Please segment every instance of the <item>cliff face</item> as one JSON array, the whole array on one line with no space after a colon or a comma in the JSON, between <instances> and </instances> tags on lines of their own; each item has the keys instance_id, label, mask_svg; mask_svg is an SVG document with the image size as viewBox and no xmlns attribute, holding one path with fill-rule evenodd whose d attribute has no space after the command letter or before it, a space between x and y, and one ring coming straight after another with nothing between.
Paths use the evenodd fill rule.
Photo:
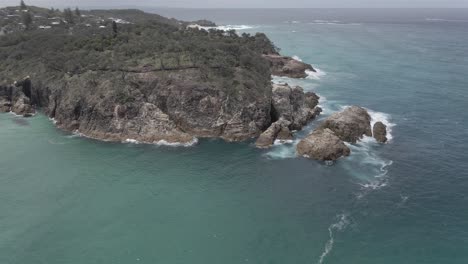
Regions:
<instances>
[{"instance_id":1,"label":"cliff face","mask_svg":"<svg viewBox=\"0 0 468 264\"><path fill-rule=\"evenodd\" d=\"M218 137L231 141L244 140L258 135L270 124L271 89L269 85L248 88L241 85L234 91L210 82L200 80L200 71L196 69L188 69L174 72L170 74L154 72L126 73L121 72L89 73L70 77L66 80L44 86L36 86L37 92L33 96L33 101L42 102L45 111L50 117L55 119L59 127L71 131L77 130L87 136L104 140L122 141L130 139L148 143L154 143L162 140L171 143L192 143L195 137Z\"/></svg>"}]
</instances>

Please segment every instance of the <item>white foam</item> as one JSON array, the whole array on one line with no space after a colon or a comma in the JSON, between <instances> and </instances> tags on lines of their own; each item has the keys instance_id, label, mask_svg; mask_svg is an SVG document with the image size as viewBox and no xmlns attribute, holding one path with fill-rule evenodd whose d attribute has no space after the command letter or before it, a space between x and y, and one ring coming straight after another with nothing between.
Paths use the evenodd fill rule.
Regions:
<instances>
[{"instance_id":1,"label":"white foam","mask_svg":"<svg viewBox=\"0 0 468 264\"><path fill-rule=\"evenodd\" d=\"M294 58L292 59L302 62L302 60L299 56L295 55L291 57Z\"/></svg>"},{"instance_id":2,"label":"white foam","mask_svg":"<svg viewBox=\"0 0 468 264\"><path fill-rule=\"evenodd\" d=\"M265 156L272 159L288 159L295 158L297 157L296 150L296 145L299 143L300 139L293 139L295 140L290 140L282 142L278 140L276 140L274 144L271 148L266 154L265 152Z\"/></svg>"},{"instance_id":3,"label":"white foam","mask_svg":"<svg viewBox=\"0 0 468 264\"><path fill-rule=\"evenodd\" d=\"M127 139L122 143L140 144L138 143L141 143L137 140L133 139Z\"/></svg>"},{"instance_id":4,"label":"white foam","mask_svg":"<svg viewBox=\"0 0 468 264\"><path fill-rule=\"evenodd\" d=\"M326 242L324 250L321 255L319 259L318 264L322 264L324 260L329 254L333 249L334 243L334 232L337 231L341 231L345 229L349 224L348 216L345 214L339 214L341 215L337 215L338 221L330 225L328 229L329 235L329 240Z\"/></svg>"},{"instance_id":5,"label":"white foam","mask_svg":"<svg viewBox=\"0 0 468 264\"><path fill-rule=\"evenodd\" d=\"M306 70L307 77L305 78L315 80L320 80L323 76L327 75L325 71L322 71L322 70L318 68L314 68L315 70L315 72L310 70Z\"/></svg>"},{"instance_id":6,"label":"white foam","mask_svg":"<svg viewBox=\"0 0 468 264\"><path fill-rule=\"evenodd\" d=\"M381 112L377 112L366 108L366 109L371 117L371 126L373 129L374 124L379 121L386 125L387 129L387 137L388 141L386 142L390 143L392 141L393 137L392 132L392 128L396 126L396 124L391 122L391 115Z\"/></svg>"},{"instance_id":7,"label":"white foam","mask_svg":"<svg viewBox=\"0 0 468 264\"><path fill-rule=\"evenodd\" d=\"M54 119L56 118L49 118L49 119L54 125L57 124L57 120Z\"/></svg>"},{"instance_id":8,"label":"white foam","mask_svg":"<svg viewBox=\"0 0 468 264\"><path fill-rule=\"evenodd\" d=\"M198 143L198 139L197 138L193 138L192 141L186 143L174 142L169 142L165 140L161 140L155 143L157 145L163 146L178 147L189 147L193 146Z\"/></svg>"}]
</instances>

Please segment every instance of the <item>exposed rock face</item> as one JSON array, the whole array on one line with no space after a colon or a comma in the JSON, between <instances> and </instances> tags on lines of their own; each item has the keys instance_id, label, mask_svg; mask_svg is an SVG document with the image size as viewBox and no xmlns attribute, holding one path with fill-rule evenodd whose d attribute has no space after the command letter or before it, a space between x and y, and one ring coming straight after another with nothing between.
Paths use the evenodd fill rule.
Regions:
<instances>
[{"instance_id":1,"label":"exposed rock face","mask_svg":"<svg viewBox=\"0 0 468 264\"><path fill-rule=\"evenodd\" d=\"M11 102L4 99L0 99L0 113L3 112L10 112L11 106Z\"/></svg>"},{"instance_id":2,"label":"exposed rock face","mask_svg":"<svg viewBox=\"0 0 468 264\"><path fill-rule=\"evenodd\" d=\"M300 130L311 120L317 116L322 111L318 106L319 97L315 93L309 92L304 93L303 89L299 86L291 87L287 84L273 84L272 107L272 117L277 120L282 118L291 122L290 129L293 130Z\"/></svg>"},{"instance_id":3,"label":"exposed rock face","mask_svg":"<svg viewBox=\"0 0 468 264\"><path fill-rule=\"evenodd\" d=\"M356 106L352 106L347 108L343 111L332 115L325 120L320 126L320 128L327 128L334 132L341 140L346 141L351 143L355 143L365 135L368 136L372 136L371 125L371 118L367 111L364 108Z\"/></svg>"},{"instance_id":4,"label":"exposed rock face","mask_svg":"<svg viewBox=\"0 0 468 264\"><path fill-rule=\"evenodd\" d=\"M387 129L386 125L379 121L380 122L376 122L373 127L373 137L380 143L384 143L388 140L386 136L387 134Z\"/></svg>"},{"instance_id":5,"label":"exposed rock face","mask_svg":"<svg viewBox=\"0 0 468 264\"><path fill-rule=\"evenodd\" d=\"M13 112L18 115L22 115L26 117L32 116L36 112L32 106L30 97L24 94L25 88L22 86L17 87L9 86L0 86L0 112ZM30 89L26 89L28 90L31 96Z\"/></svg>"},{"instance_id":6,"label":"exposed rock face","mask_svg":"<svg viewBox=\"0 0 468 264\"><path fill-rule=\"evenodd\" d=\"M269 75L261 76L265 81L261 86L240 87L236 90L228 90L215 84L200 79L199 69L187 69L173 72L139 72L123 73L119 72L87 73L71 77L66 82L48 83L48 87L39 87L40 94L33 93L35 101L41 99L47 114L56 120L60 128L71 131L77 130L84 135L101 140L122 141L133 139L145 143L153 143L161 141L186 144L193 142L195 137L218 137L230 141L240 141L259 136L271 122L270 112L271 106L271 87Z\"/></svg>"},{"instance_id":7,"label":"exposed rock face","mask_svg":"<svg viewBox=\"0 0 468 264\"><path fill-rule=\"evenodd\" d=\"M35 112L33 107L31 105L30 99L27 97L21 92L19 92L19 93L15 98L15 100L13 105L10 110L18 115L23 115L24 117L28 117L32 116Z\"/></svg>"},{"instance_id":8,"label":"exposed rock face","mask_svg":"<svg viewBox=\"0 0 468 264\"><path fill-rule=\"evenodd\" d=\"M272 99L271 116L273 121L278 119L257 139L256 146L260 148L266 148L271 146L276 139L283 140L291 140L293 137L291 130L300 130L311 120L321 113L321 109L317 106L319 98L316 94L309 92L304 93L303 89L299 86L291 87L287 84L273 84L272 95Z\"/></svg>"},{"instance_id":9,"label":"exposed rock face","mask_svg":"<svg viewBox=\"0 0 468 264\"><path fill-rule=\"evenodd\" d=\"M332 130L326 128L324 129L318 129L309 134L305 139L301 140L297 146L297 151L298 155L306 157L312 159L326 161L330 160L332 161L337 159L343 156L347 156L350 154L350 150L343 142L340 138L336 136Z\"/></svg>"},{"instance_id":10,"label":"exposed rock face","mask_svg":"<svg viewBox=\"0 0 468 264\"><path fill-rule=\"evenodd\" d=\"M256 142L256 146L259 148L267 148L273 145L274 141L277 139L284 140L288 140L292 139L292 134L290 130L289 129L290 122L286 120L282 119L281 119L271 125L267 130L260 135Z\"/></svg>"},{"instance_id":11,"label":"exposed rock face","mask_svg":"<svg viewBox=\"0 0 468 264\"><path fill-rule=\"evenodd\" d=\"M265 59L267 59L270 63L271 70L273 75L280 76L284 76L292 78L303 78L307 77L306 71L311 71L315 72L315 69L311 65L294 59L290 57L278 55L279 54L269 54L267 55L263 55Z\"/></svg>"}]
</instances>

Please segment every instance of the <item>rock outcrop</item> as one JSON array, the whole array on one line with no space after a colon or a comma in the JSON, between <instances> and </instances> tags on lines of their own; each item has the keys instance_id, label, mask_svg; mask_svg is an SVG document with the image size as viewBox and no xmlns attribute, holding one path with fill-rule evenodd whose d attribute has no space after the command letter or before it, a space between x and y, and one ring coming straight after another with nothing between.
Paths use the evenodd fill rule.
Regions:
<instances>
[{"instance_id":1,"label":"rock outcrop","mask_svg":"<svg viewBox=\"0 0 468 264\"><path fill-rule=\"evenodd\" d=\"M293 137L291 132L289 129L290 122L284 119L281 119L276 122L275 122L265 131L260 135L256 142L256 146L259 148L267 148L273 145L276 139L283 140L291 140Z\"/></svg>"},{"instance_id":2,"label":"rock outcrop","mask_svg":"<svg viewBox=\"0 0 468 264\"><path fill-rule=\"evenodd\" d=\"M278 120L271 125L258 139L256 143L256 147L265 148L270 147L276 139L281 140L291 140L293 137L291 131L300 130L311 120L315 118L322 111L318 104L319 97L315 94L311 92L304 92L302 88L298 86L292 87L287 84L273 84L272 92L271 115L272 120Z\"/></svg>"},{"instance_id":3,"label":"rock outcrop","mask_svg":"<svg viewBox=\"0 0 468 264\"><path fill-rule=\"evenodd\" d=\"M263 57L269 61L271 69L273 75L280 76L284 76L292 78L304 78L308 76L307 71L317 72L310 64L302 62L291 57L283 56L276 54L263 55Z\"/></svg>"},{"instance_id":4,"label":"rock outcrop","mask_svg":"<svg viewBox=\"0 0 468 264\"><path fill-rule=\"evenodd\" d=\"M352 143L355 143L365 135L368 136L372 136L371 125L371 118L366 109L356 106L347 107L347 108L341 112L336 113L327 118L320 126L320 128L327 128L333 131L341 140Z\"/></svg>"},{"instance_id":5,"label":"rock outcrop","mask_svg":"<svg viewBox=\"0 0 468 264\"><path fill-rule=\"evenodd\" d=\"M340 138L336 136L332 130L326 128L324 129L318 129L309 134L305 139L301 140L297 146L297 151L298 155L308 158L317 160L326 161L333 161L343 156L347 156L350 154L350 150L343 142Z\"/></svg>"},{"instance_id":6,"label":"rock outcrop","mask_svg":"<svg viewBox=\"0 0 468 264\"><path fill-rule=\"evenodd\" d=\"M31 100L30 86L23 85L23 83L27 83L28 79L27 79L15 85L18 86L0 86L0 112L13 112L18 115L22 115L25 117L30 117L35 113L35 109L32 105ZM29 96L25 95L28 94Z\"/></svg>"},{"instance_id":7,"label":"rock outcrop","mask_svg":"<svg viewBox=\"0 0 468 264\"><path fill-rule=\"evenodd\" d=\"M379 121L380 122L376 122L373 127L373 136L376 140L376 141L380 143L384 143L387 142L387 126L381 122Z\"/></svg>"},{"instance_id":8,"label":"rock outcrop","mask_svg":"<svg viewBox=\"0 0 468 264\"><path fill-rule=\"evenodd\" d=\"M290 128L293 130L300 130L311 120L317 116L322 111L318 106L319 97L315 93L309 92L304 92L302 88L298 86L291 87L287 84L273 84L272 107L272 118L276 120L282 118L291 122Z\"/></svg>"}]
</instances>

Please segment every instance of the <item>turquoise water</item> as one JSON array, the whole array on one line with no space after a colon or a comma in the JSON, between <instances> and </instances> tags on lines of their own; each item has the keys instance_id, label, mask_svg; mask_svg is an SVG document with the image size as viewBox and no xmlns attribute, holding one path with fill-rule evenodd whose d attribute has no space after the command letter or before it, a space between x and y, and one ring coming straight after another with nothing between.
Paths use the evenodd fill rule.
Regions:
<instances>
[{"instance_id":1,"label":"turquoise water","mask_svg":"<svg viewBox=\"0 0 468 264\"><path fill-rule=\"evenodd\" d=\"M198 145L187 148L100 142L61 132L42 114L26 120L10 114L0 114L0 264L55 263L269 263L393 264L398 263L468 263L468 154L467 150L468 120L468 10L352 10L253 10L162 10L168 15L187 19L206 17L225 24L240 25L248 32L263 31L288 55L296 56L320 69L321 73L304 80L274 79L302 86L322 96L323 117L347 105L358 104L370 109L373 117L386 122L392 127L390 143L381 146L368 139L351 147L353 154L331 166L318 162L294 158L294 144L276 146L270 150L256 150L251 142L229 144L219 140L201 140ZM305 131L297 133L300 139L319 122L314 121Z\"/></svg>"}]
</instances>

